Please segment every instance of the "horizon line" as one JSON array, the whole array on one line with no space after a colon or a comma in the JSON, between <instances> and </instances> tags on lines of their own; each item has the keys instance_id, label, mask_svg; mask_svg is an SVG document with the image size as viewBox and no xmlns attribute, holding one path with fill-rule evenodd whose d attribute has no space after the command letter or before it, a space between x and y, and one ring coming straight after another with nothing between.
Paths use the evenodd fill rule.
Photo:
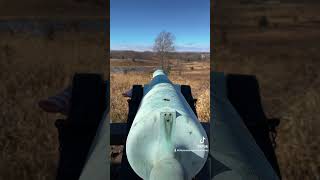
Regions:
<instances>
[{"instance_id":1,"label":"horizon line","mask_svg":"<svg viewBox=\"0 0 320 180\"><path fill-rule=\"evenodd\" d=\"M141 52L153 52L155 51L149 50L140 50L124 49L110 49L110 53L112 51L126 51ZM172 52L184 53L188 52L201 53L210 53L210 49L209 51L204 51L188 50L176 50L178 51L174 51Z\"/></svg>"}]
</instances>

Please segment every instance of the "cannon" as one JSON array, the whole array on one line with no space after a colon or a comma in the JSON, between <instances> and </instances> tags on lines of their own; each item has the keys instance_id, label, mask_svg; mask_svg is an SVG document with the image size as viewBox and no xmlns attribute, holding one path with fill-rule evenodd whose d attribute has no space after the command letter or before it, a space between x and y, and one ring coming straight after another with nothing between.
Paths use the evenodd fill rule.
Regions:
<instances>
[{"instance_id":1,"label":"cannon","mask_svg":"<svg viewBox=\"0 0 320 180\"><path fill-rule=\"evenodd\" d=\"M259 94L258 83L254 76L244 75L233 75L215 72L211 73L210 102L211 117L210 122L198 122L195 106L196 101L192 96L190 86L173 84L162 70L158 70L153 73L153 77L149 84L143 85L133 85L131 98L127 100L129 107L128 119L126 123L109 123L108 112L109 96L108 90L109 83L103 81L101 76L90 74L78 74L73 78L72 103L71 113L66 122L58 120L56 124L59 131L60 151L60 158L57 179L78 179L82 180L95 179L130 180L153 179L186 179L201 180L208 179L212 180L229 179L282 179L275 154L272 139L268 136L274 133L279 120L275 119L267 119L262 110ZM124 145L121 164L117 169L119 175L113 176L114 163L109 170L109 160L108 149L109 145Z\"/></svg>"},{"instance_id":2,"label":"cannon","mask_svg":"<svg viewBox=\"0 0 320 180\"><path fill-rule=\"evenodd\" d=\"M246 179L277 180L281 178L279 167L271 140L269 135L275 132L275 128L279 123L279 119L267 119L263 111L260 100L259 89L257 79L251 75L225 74L221 72L211 72L211 79L210 95L211 103L211 111L210 134L211 175L210 179L214 180L229 179Z\"/></svg>"},{"instance_id":3,"label":"cannon","mask_svg":"<svg viewBox=\"0 0 320 180\"><path fill-rule=\"evenodd\" d=\"M244 179L282 179L274 150L275 147L274 142L275 128L279 123L279 119L269 119L265 116L261 105L258 84L255 76L250 75L228 74L213 72L211 76L210 98L211 102L210 106L211 116L210 122L205 122L199 123L196 119L193 119L196 124L201 125L207 134L210 144L209 155L207 155L206 162L200 171L195 170L193 175L183 177L184 178L189 178L194 175L193 179L197 180ZM123 124L111 123L111 144L125 144L125 152L122 157L120 177L116 179L141 179L139 168L143 169L143 161L137 161L145 159L152 158L153 156L149 156L150 150L147 142L144 136L155 136L161 132L156 131L146 132L147 129L153 129L144 123L152 123L152 114L157 113L163 106L147 109L141 112L141 108L149 106L148 101L164 100L169 94L157 92L155 86L161 82L169 83L166 85L175 87L175 93L182 95L181 99L186 100L188 109L191 108L195 115L197 116L190 86L172 84L161 71L156 71L151 82L143 87L140 85L134 85L132 97L129 101L129 111L126 133L123 129ZM172 172L162 171L163 173L156 174L156 178L161 179L176 179L182 178L182 175L178 178L174 175L181 174L179 163L175 168L171 168ZM142 177L144 179L152 179L152 169L150 169L158 166L152 166L149 170L149 177ZM143 124L140 128L135 128L137 122ZM141 143L131 139L131 138L139 140L140 136ZM157 100L151 98L148 96L158 97ZM161 158L160 151L156 158ZM162 130L160 125L157 130ZM191 159L191 155L185 159ZM201 127L199 132L203 132ZM140 172L144 173L148 176L147 172ZM146 151L139 152L141 149ZM183 137L187 139L188 135ZM162 162L164 166L167 163ZM164 86L161 91L165 90ZM159 144L163 142L159 140ZM182 130L185 128L178 128ZM199 149L202 151L206 149Z\"/></svg>"},{"instance_id":4,"label":"cannon","mask_svg":"<svg viewBox=\"0 0 320 180\"><path fill-rule=\"evenodd\" d=\"M181 86L173 84L162 70L156 70L153 74L153 78L150 83L144 86L143 91L143 96L138 110L134 119L127 138L126 145L126 154L131 167L140 177L147 180L162 179L183 180L192 179L201 169L204 165L208 155L209 145L207 135L194 112L184 97L181 92Z\"/></svg>"}]
</instances>

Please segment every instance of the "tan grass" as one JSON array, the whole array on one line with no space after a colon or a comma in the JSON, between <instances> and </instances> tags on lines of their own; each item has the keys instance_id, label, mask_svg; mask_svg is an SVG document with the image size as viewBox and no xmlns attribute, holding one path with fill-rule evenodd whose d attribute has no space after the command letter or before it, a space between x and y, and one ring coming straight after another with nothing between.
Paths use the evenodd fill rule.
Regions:
<instances>
[{"instance_id":1,"label":"tan grass","mask_svg":"<svg viewBox=\"0 0 320 180\"><path fill-rule=\"evenodd\" d=\"M190 64L198 68L195 70L190 70L183 65L183 69L180 74L176 67L174 67L169 76L170 80L174 83L179 84L190 85L192 89L193 96L198 99L197 107L197 112L200 120L205 121L209 121L209 116L210 112L209 107L209 61L205 62L194 62L193 64L189 63L188 65L190 66ZM122 93L132 88L132 85L137 84L143 85L147 83L151 80L152 74L148 73L129 72L127 73L111 73L111 118L113 122L125 122L127 118L128 109L127 98L121 96Z\"/></svg>"},{"instance_id":2,"label":"tan grass","mask_svg":"<svg viewBox=\"0 0 320 180\"><path fill-rule=\"evenodd\" d=\"M314 11L320 4L304 4L302 3L297 5L293 4L268 6L267 7L247 6L232 7L232 11L226 7L223 13L234 22L240 23L231 25L227 30L228 40L223 46L217 45L217 49L211 63L214 70L229 73L250 74L256 76L259 82L263 107L265 112L268 117L280 118L280 126L278 127L277 146L276 152L283 180L291 180L305 179L312 180L320 178L320 158L319 154L320 134L318 129L320 120L319 112L320 100L319 98L320 86L319 76L320 77L319 47L317 44L320 37L319 24L312 23L306 19L319 17L319 13ZM270 16L271 27L262 30L257 27L257 19L264 15ZM273 28L272 23L278 23L278 28ZM298 22L293 21L294 16L298 16Z\"/></svg>"},{"instance_id":3,"label":"tan grass","mask_svg":"<svg viewBox=\"0 0 320 180\"><path fill-rule=\"evenodd\" d=\"M15 180L19 179L28 180L51 180L55 179L56 168L58 159L58 135L54 123L55 119L63 117L59 115L47 114L40 110L37 104L39 99L47 97L56 93L70 83L73 73L78 72L102 72L109 73L107 63L103 58L105 57L105 49L100 41L104 37L103 33L99 34L65 33L57 34L54 40L49 40L45 37L41 36L35 36L25 33L12 35L2 32L0 34L0 105L1 109L0 114L0 179L7 180Z\"/></svg>"}]
</instances>

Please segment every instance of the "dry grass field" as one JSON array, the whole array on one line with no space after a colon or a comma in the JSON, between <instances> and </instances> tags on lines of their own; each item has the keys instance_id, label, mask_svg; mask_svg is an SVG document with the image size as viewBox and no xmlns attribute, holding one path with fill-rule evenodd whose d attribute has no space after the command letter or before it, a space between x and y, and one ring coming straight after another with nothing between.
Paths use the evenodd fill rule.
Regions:
<instances>
[{"instance_id":1,"label":"dry grass field","mask_svg":"<svg viewBox=\"0 0 320 180\"><path fill-rule=\"evenodd\" d=\"M128 90L135 84L144 84L149 83L152 77L152 73L159 64L158 60L137 60L134 62L128 59L123 60L121 59L111 59L110 64L111 68L111 72L110 76L111 80L111 90L110 88L111 96L111 120L114 122L125 122L127 118L128 108L127 98L123 97L122 93ZM178 60L172 60L170 61L172 68L169 77L173 83L191 85L193 97L198 99L197 106L196 106L198 115L200 120L204 121L208 121L210 117L209 102L209 89L210 85L209 78L210 64L208 60L204 61L194 61L190 62L184 61L178 62ZM129 68L138 68L138 70L135 69L133 70Z\"/></svg>"},{"instance_id":2,"label":"dry grass field","mask_svg":"<svg viewBox=\"0 0 320 180\"><path fill-rule=\"evenodd\" d=\"M320 37L320 16L319 12L320 4L307 4L299 3L301 4L249 5L238 5L226 7L222 12L224 21L230 23L217 25L217 37L215 53L212 59L212 69L229 73L251 74L256 75L260 85L263 107L268 117L273 117L280 118L281 122L278 128L277 147L276 151L283 179L288 180L296 180L301 179L316 180L320 179L320 135L319 131L320 123L319 109L320 103L320 57L319 53L320 49L319 43ZM268 26L262 27L258 24L262 16L266 16L268 20Z\"/></svg>"},{"instance_id":3,"label":"dry grass field","mask_svg":"<svg viewBox=\"0 0 320 180\"><path fill-rule=\"evenodd\" d=\"M152 77L153 71L159 66L159 62L156 58L148 59L138 59L134 61L129 58L127 59L110 59L110 76L111 82L110 86L111 109L110 107L111 121L113 123L122 122L126 122L128 113L128 107L127 98L122 96L122 94L132 88L132 85L139 84L143 85L149 83ZM208 122L210 118L210 79L209 75L210 71L210 60L196 61L188 61L173 59L170 60L171 70L169 76L169 78L173 83L180 84L190 85L192 90L193 97L197 99L196 108L198 116L200 121ZM115 165L120 164L123 151L123 146L111 146L111 164L112 162L111 171L111 179L118 176L119 171Z\"/></svg>"},{"instance_id":4,"label":"dry grass field","mask_svg":"<svg viewBox=\"0 0 320 180\"><path fill-rule=\"evenodd\" d=\"M31 34L27 32L14 33L4 32L0 32L0 105L1 109L0 114L0 180L51 180L55 179L55 175L58 158L58 143L57 130L54 125L54 121L62 116L58 115L47 114L40 110L37 103L39 99L47 97L54 94L70 83L72 76L75 72L103 72L106 76L109 72L108 62L104 59L106 51L103 32L88 33L82 32L57 32L52 40L46 36Z\"/></svg>"}]
</instances>

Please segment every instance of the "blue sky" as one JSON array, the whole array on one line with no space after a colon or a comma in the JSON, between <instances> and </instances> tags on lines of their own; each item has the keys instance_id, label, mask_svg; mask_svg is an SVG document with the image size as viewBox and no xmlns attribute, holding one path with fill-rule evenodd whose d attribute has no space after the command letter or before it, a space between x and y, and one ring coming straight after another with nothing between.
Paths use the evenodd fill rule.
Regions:
<instances>
[{"instance_id":1,"label":"blue sky","mask_svg":"<svg viewBox=\"0 0 320 180\"><path fill-rule=\"evenodd\" d=\"M173 33L176 38L176 51L202 51L209 52L210 46L210 0L110 0L110 40L111 50L134 50L139 51L152 50L152 47L154 40L159 33L164 30Z\"/></svg>"}]
</instances>

